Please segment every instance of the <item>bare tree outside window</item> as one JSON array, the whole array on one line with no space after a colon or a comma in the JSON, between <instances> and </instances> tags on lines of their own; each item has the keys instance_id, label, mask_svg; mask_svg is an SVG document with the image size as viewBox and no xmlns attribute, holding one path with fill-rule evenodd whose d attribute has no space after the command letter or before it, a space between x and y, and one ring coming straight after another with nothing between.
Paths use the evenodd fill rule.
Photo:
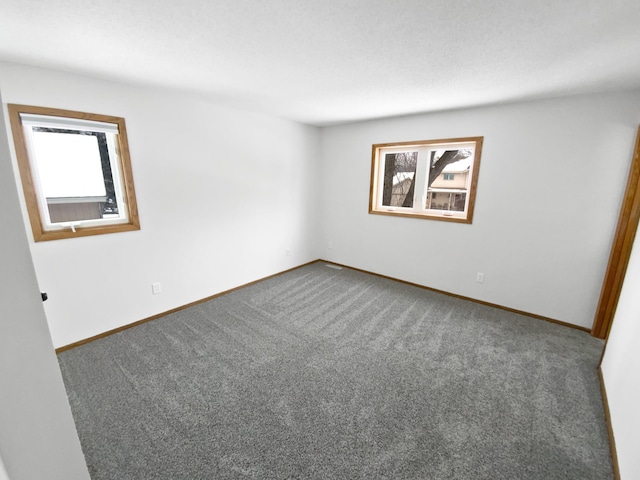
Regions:
<instances>
[{"instance_id":1,"label":"bare tree outside window","mask_svg":"<svg viewBox=\"0 0 640 480\"><path fill-rule=\"evenodd\" d=\"M385 167L382 205L392 206L413 207L413 194L415 186L415 179L418 151L411 152L391 153L385 155Z\"/></svg>"}]
</instances>

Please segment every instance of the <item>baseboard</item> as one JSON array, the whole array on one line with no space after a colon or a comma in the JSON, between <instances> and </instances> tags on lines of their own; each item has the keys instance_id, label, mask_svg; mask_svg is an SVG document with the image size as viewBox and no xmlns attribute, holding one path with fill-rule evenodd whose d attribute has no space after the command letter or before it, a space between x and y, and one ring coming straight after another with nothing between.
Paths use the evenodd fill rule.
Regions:
<instances>
[{"instance_id":1,"label":"baseboard","mask_svg":"<svg viewBox=\"0 0 640 480\"><path fill-rule=\"evenodd\" d=\"M620 480L620 476L618 460L614 435L612 427L609 405L603 376L601 368L598 368L598 374L601 391L608 434L610 447L610 452L612 461L614 476L614 480Z\"/></svg>"},{"instance_id":2,"label":"baseboard","mask_svg":"<svg viewBox=\"0 0 640 480\"><path fill-rule=\"evenodd\" d=\"M286 273L318 262L321 260L316 260L288 269L230 289L218 293L196 301L171 309L149 317L116 328L99 334L55 349L56 354L75 348L126 330L165 316L188 308L208 301L243 288Z\"/></svg>"},{"instance_id":3,"label":"baseboard","mask_svg":"<svg viewBox=\"0 0 640 480\"><path fill-rule=\"evenodd\" d=\"M586 332L591 334L591 329L577 325L551 318L516 309L485 301L472 298L419 284L376 273L346 265L320 259L318 261L339 266L379 277L412 286L439 293L456 298L483 305L522 315L541 320L571 328Z\"/></svg>"},{"instance_id":4,"label":"baseboard","mask_svg":"<svg viewBox=\"0 0 640 480\"><path fill-rule=\"evenodd\" d=\"M431 291L483 305L542 320L575 329L591 333L590 329L547 317L468 297L433 288L392 277L345 265L334 262L318 259L277 273L233 288L175 308L99 334L55 349L56 353L60 353L65 351L97 340L165 316L208 301L240 289L283 274L315 263L322 262L339 266L357 271Z\"/></svg>"}]
</instances>

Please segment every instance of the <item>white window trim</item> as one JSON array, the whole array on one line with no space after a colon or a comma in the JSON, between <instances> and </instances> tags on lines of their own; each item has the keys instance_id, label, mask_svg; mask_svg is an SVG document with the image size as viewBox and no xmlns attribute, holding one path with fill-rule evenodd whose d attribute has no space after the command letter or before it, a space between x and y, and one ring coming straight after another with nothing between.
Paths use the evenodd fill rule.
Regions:
<instances>
[{"instance_id":1,"label":"white window trim","mask_svg":"<svg viewBox=\"0 0 640 480\"><path fill-rule=\"evenodd\" d=\"M120 166L120 162L115 142L114 135L119 133L117 125L100 122L94 122L78 119L77 125L73 119L68 119L64 122L60 122L58 117L48 117L40 115L20 114L32 175L37 192L38 205L42 221L43 231L50 231L70 229L75 232L77 228L93 227L116 224L125 224L129 221L128 210L121 186L123 182ZM80 131L90 131L106 133L107 145L116 198L118 202L119 216L99 219L91 219L52 223L50 216L47 199L44 194L39 170L36 165L33 143L33 127L55 128ZM95 197L90 201L100 201ZM60 203L54 201L50 203Z\"/></svg>"}]
</instances>

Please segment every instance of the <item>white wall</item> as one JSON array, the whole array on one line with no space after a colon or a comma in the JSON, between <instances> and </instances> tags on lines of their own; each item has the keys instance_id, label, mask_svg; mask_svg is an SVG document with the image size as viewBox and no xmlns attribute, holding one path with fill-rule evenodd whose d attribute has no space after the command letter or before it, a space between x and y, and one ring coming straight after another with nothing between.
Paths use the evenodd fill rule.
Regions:
<instances>
[{"instance_id":1,"label":"white wall","mask_svg":"<svg viewBox=\"0 0 640 480\"><path fill-rule=\"evenodd\" d=\"M607 393L612 425L614 433L621 476L622 480L640 479L640 458L637 453L640 442L640 411L638 407L640 396L640 294L640 234L636 238L618 305L601 367Z\"/></svg>"},{"instance_id":2,"label":"white wall","mask_svg":"<svg viewBox=\"0 0 640 480\"><path fill-rule=\"evenodd\" d=\"M0 458L0 480L9 480L9 478L5 468L1 456Z\"/></svg>"},{"instance_id":3,"label":"white wall","mask_svg":"<svg viewBox=\"0 0 640 480\"><path fill-rule=\"evenodd\" d=\"M6 472L12 480L56 479L83 480L89 478L48 329L27 241L9 154L9 144L3 119L0 115L0 218L2 231L0 257L0 478L6 478Z\"/></svg>"},{"instance_id":4,"label":"white wall","mask_svg":"<svg viewBox=\"0 0 640 480\"><path fill-rule=\"evenodd\" d=\"M318 129L271 117L216 106L186 95L117 84L53 71L0 63L0 78L4 102L63 108L125 117L142 231L56 241L33 243L30 228L31 249L40 286L51 295L45 307L55 346L65 345L316 259L317 217L317 189L315 184L319 138ZM151 282L162 282L162 295L151 295Z\"/></svg>"},{"instance_id":5,"label":"white wall","mask_svg":"<svg viewBox=\"0 0 640 480\"><path fill-rule=\"evenodd\" d=\"M640 91L622 94L585 96L388 119L327 128L321 131L322 205L322 258L481 300L591 328L630 162L636 129L640 120ZM471 225L368 214L372 143L463 137L484 136L474 219ZM485 273L485 283L475 283L476 271Z\"/></svg>"}]
</instances>

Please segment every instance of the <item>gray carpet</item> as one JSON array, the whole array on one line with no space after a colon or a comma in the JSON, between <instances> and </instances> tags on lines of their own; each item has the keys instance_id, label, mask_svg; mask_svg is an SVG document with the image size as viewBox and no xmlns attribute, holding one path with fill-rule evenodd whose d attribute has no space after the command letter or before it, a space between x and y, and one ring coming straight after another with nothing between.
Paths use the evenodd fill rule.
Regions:
<instances>
[{"instance_id":1,"label":"gray carpet","mask_svg":"<svg viewBox=\"0 0 640 480\"><path fill-rule=\"evenodd\" d=\"M613 479L611 461L596 367L603 344L587 333L487 307L347 269L337 270L319 262L58 355L59 360L92 480L199 479Z\"/></svg>"}]
</instances>

